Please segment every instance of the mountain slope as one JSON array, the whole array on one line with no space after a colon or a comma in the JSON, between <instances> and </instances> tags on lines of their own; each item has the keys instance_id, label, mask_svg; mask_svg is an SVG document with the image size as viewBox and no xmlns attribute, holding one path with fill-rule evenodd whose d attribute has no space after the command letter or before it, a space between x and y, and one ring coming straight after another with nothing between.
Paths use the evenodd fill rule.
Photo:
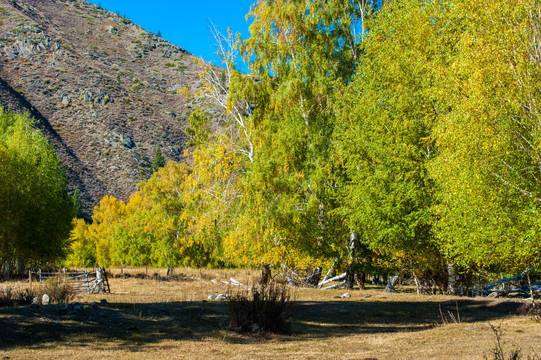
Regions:
<instances>
[{"instance_id":1,"label":"mountain slope","mask_svg":"<svg viewBox=\"0 0 541 360\"><path fill-rule=\"evenodd\" d=\"M155 150L159 145L168 160L181 161L185 143L184 124L192 108L179 90L186 88L194 91L199 85L199 70L192 55L134 24L129 20L81 0L0 0L0 104L14 110L27 109L40 121L40 125L57 150L68 171L71 188L80 187L87 215L103 195L110 194L126 201L138 182L149 177L152 171L150 165Z\"/></svg>"}]
</instances>

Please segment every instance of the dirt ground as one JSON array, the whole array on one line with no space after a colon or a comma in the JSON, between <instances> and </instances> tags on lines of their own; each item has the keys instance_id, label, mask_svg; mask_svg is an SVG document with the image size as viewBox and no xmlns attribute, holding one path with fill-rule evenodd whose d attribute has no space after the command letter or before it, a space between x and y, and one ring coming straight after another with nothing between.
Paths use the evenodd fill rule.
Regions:
<instances>
[{"instance_id":1,"label":"dirt ground","mask_svg":"<svg viewBox=\"0 0 541 360\"><path fill-rule=\"evenodd\" d=\"M295 311L291 320L292 332L286 335L241 335L228 330L227 301L210 301L207 296L236 291L237 287L225 285L211 279L225 280L232 276L243 283L253 283L256 274L248 271L215 271L184 269L176 271L179 279L164 281L165 269L153 277L155 270L149 270L146 278L109 278L112 294L80 294L71 305L60 304L33 306L0 307L0 359L283 359L476 359L491 358L496 338L490 324L500 328L504 349L507 353L520 347L523 358L541 355L541 323L527 316L517 315L523 300L494 299L415 295L407 288L401 288L398 294L385 293L381 288L373 287L365 291L353 290L348 298L340 298L346 290L291 289L296 300ZM17 284L0 283L0 288ZM141 270L131 270L133 275Z\"/></svg>"}]
</instances>

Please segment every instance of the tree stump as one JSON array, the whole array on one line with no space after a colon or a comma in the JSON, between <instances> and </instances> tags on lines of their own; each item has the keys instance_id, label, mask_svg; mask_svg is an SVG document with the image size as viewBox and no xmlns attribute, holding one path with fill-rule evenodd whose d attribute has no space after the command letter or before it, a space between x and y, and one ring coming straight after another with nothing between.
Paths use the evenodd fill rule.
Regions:
<instances>
[{"instance_id":1,"label":"tree stump","mask_svg":"<svg viewBox=\"0 0 541 360\"><path fill-rule=\"evenodd\" d=\"M271 269L271 268L270 264L265 264L261 266L262 275L261 276L260 285L264 286L267 285L268 285L272 278Z\"/></svg>"}]
</instances>

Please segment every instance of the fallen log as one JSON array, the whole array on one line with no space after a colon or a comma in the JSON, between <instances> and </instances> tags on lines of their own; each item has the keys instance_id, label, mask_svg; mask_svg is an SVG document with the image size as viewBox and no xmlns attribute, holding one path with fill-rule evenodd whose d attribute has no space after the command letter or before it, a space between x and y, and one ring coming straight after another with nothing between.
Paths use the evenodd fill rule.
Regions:
<instances>
[{"instance_id":1,"label":"fallen log","mask_svg":"<svg viewBox=\"0 0 541 360\"><path fill-rule=\"evenodd\" d=\"M344 274L339 275L327 280L323 281L320 283L319 283L317 287L320 288L324 285L334 281L342 280L346 277L346 273L342 273Z\"/></svg>"},{"instance_id":2,"label":"fallen log","mask_svg":"<svg viewBox=\"0 0 541 360\"><path fill-rule=\"evenodd\" d=\"M239 286L243 286L244 285L232 277L230 277L229 281L231 285Z\"/></svg>"},{"instance_id":3,"label":"fallen log","mask_svg":"<svg viewBox=\"0 0 541 360\"><path fill-rule=\"evenodd\" d=\"M322 290L338 288L345 285L346 284L346 280L341 281L340 283L329 286L322 288L321 288Z\"/></svg>"},{"instance_id":4,"label":"fallen log","mask_svg":"<svg viewBox=\"0 0 541 360\"><path fill-rule=\"evenodd\" d=\"M329 269L322 281L323 282L325 282L334 269L338 261L338 257L337 259L336 257L332 265Z\"/></svg>"},{"instance_id":5,"label":"fallen log","mask_svg":"<svg viewBox=\"0 0 541 360\"><path fill-rule=\"evenodd\" d=\"M498 281L492 283L488 285L483 288L483 292L485 295L491 292L490 290L496 286L496 285L508 282L519 279L526 275L530 271L536 268L532 267L527 269L521 273L513 277L508 278L504 278Z\"/></svg>"},{"instance_id":6,"label":"fallen log","mask_svg":"<svg viewBox=\"0 0 541 360\"><path fill-rule=\"evenodd\" d=\"M228 285L240 286L244 286L244 285L233 278L231 277L229 281L224 280L220 280L214 279L216 278L211 279L211 282L216 283L220 283Z\"/></svg>"}]
</instances>

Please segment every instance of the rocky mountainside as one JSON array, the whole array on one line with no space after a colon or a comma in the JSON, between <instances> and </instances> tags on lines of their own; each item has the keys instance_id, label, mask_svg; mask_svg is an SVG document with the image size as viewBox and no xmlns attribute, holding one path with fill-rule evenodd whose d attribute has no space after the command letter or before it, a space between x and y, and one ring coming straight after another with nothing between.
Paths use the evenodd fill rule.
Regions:
<instances>
[{"instance_id":1,"label":"rocky mountainside","mask_svg":"<svg viewBox=\"0 0 541 360\"><path fill-rule=\"evenodd\" d=\"M184 125L192 107L180 89L196 90L199 85L199 66L194 63L194 57L182 49L167 42L123 17L81 0L0 0L0 103L9 110L29 110L38 120L41 128L54 145L67 168L71 190L79 186L83 198L85 215L90 214L92 207L107 193L125 201L135 191L137 182L148 178L152 172L150 163L158 145L168 160L181 161L185 142Z\"/></svg>"}]
</instances>

